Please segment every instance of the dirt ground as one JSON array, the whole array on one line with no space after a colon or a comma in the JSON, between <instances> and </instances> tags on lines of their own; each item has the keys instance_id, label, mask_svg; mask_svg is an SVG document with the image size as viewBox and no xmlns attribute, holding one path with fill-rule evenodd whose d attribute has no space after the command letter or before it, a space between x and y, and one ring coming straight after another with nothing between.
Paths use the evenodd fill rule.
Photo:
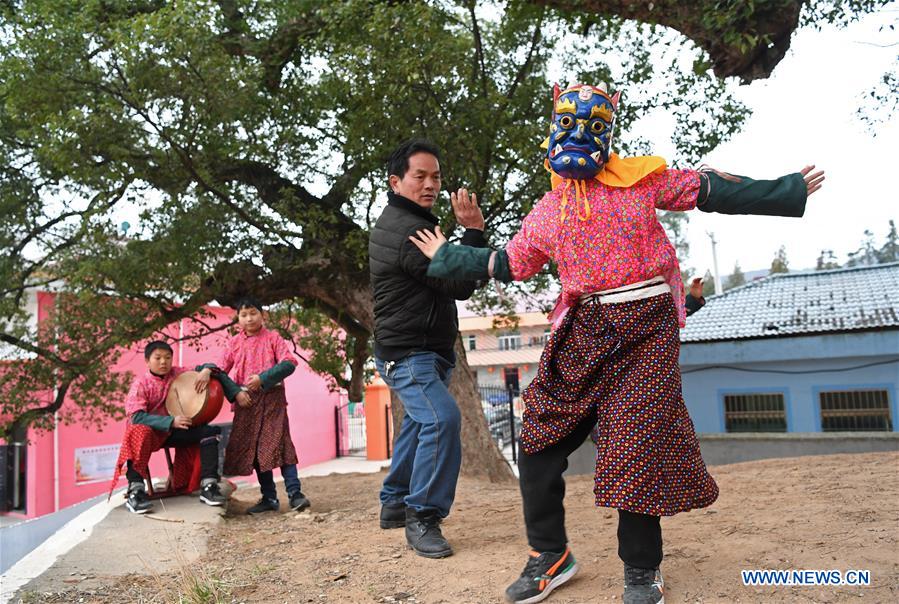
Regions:
<instances>
[{"instance_id":1,"label":"dirt ground","mask_svg":"<svg viewBox=\"0 0 899 604\"><path fill-rule=\"evenodd\" d=\"M377 492L384 474L331 476L304 479L304 491L313 502L312 513L285 512L250 518L242 513L257 497L251 488L236 491L227 518L214 529L206 555L184 572L114 579L100 590L24 594L23 602L322 602L361 603L370 602L463 603L501 602L504 588L517 577L524 564L527 551L517 484L495 485L462 479L452 514L443 527L456 553L446 560L431 560L415 556L405 545L402 530L379 530ZM663 520L666 602L899 602L899 453L875 453L759 461L711 468L722 494L712 507ZM558 604L620 600L622 589L622 566L616 554L616 513L593 506L589 475L568 479L567 516L572 550L580 564L580 573L547 601ZM871 571L870 587L745 587L740 579L741 569L858 569Z\"/></svg>"}]
</instances>

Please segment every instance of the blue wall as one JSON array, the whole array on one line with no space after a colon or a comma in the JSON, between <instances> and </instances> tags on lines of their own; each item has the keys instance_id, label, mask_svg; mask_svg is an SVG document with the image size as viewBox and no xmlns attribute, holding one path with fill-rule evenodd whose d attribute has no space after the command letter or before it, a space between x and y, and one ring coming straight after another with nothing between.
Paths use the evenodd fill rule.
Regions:
<instances>
[{"instance_id":1,"label":"blue wall","mask_svg":"<svg viewBox=\"0 0 899 604\"><path fill-rule=\"evenodd\" d=\"M784 393L788 432L821 432L818 392L826 390L880 389L887 390L890 402L893 431L899 431L899 363L894 362L848 371L833 372L833 370L899 359L899 330L873 332L706 343L682 344L680 359L685 400L697 432L704 433L725 432L723 398L725 394L762 393ZM817 372L794 375L770 372L777 371L813 371ZM720 365L754 370L750 372L721 368L706 368Z\"/></svg>"}]
</instances>

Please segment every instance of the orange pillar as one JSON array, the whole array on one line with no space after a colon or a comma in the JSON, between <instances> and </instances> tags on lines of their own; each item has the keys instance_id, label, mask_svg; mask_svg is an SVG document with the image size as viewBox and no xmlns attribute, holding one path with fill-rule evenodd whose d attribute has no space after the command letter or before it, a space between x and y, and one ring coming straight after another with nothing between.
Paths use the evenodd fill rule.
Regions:
<instances>
[{"instance_id":1,"label":"orange pillar","mask_svg":"<svg viewBox=\"0 0 899 604\"><path fill-rule=\"evenodd\" d=\"M385 460L389 458L389 447L392 434L392 420L389 409L390 405L390 392L388 387L380 377L376 376L373 382L365 388L365 407L367 450L367 460Z\"/></svg>"}]
</instances>

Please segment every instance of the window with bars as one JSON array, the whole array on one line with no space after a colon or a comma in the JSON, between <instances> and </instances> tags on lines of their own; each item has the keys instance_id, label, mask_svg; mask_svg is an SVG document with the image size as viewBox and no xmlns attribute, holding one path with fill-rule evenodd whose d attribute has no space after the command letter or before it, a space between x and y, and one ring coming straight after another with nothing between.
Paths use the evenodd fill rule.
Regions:
<instances>
[{"instance_id":1,"label":"window with bars","mask_svg":"<svg viewBox=\"0 0 899 604\"><path fill-rule=\"evenodd\" d=\"M748 393L744 394L728 394L724 396L725 420L725 426L726 432L786 432L787 426L784 397L784 393Z\"/></svg>"},{"instance_id":2,"label":"window with bars","mask_svg":"<svg viewBox=\"0 0 899 604\"><path fill-rule=\"evenodd\" d=\"M892 431L892 420L888 392L884 390L869 390L837 391L819 392L819 401L821 413L821 431Z\"/></svg>"}]
</instances>

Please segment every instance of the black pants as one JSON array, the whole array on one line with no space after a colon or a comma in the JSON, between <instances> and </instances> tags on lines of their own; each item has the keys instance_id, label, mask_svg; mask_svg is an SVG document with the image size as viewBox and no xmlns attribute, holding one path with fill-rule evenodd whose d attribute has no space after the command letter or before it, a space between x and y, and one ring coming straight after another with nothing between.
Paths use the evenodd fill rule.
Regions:
<instances>
[{"instance_id":1,"label":"black pants","mask_svg":"<svg viewBox=\"0 0 899 604\"><path fill-rule=\"evenodd\" d=\"M519 458L520 485L523 501L526 529L529 545L538 552L548 551L563 552L568 542L565 528L565 512L563 503L566 486L562 475L568 466L568 458L588 437L595 424L595 418L591 416L583 421L566 437L557 443L533 455L522 452ZM662 537L659 517L619 510L618 532L618 556L629 566L647 569L658 567L662 559Z\"/></svg>"},{"instance_id":2,"label":"black pants","mask_svg":"<svg viewBox=\"0 0 899 604\"><path fill-rule=\"evenodd\" d=\"M219 447L221 428L217 426L206 425L189 428L185 430L181 429L173 429L169 436L163 444L163 447L179 447L200 444L201 479L211 478L217 480L219 479L218 469ZM126 474L129 481L134 483L144 481L143 477L132 467L132 462L128 460Z\"/></svg>"}]
</instances>

